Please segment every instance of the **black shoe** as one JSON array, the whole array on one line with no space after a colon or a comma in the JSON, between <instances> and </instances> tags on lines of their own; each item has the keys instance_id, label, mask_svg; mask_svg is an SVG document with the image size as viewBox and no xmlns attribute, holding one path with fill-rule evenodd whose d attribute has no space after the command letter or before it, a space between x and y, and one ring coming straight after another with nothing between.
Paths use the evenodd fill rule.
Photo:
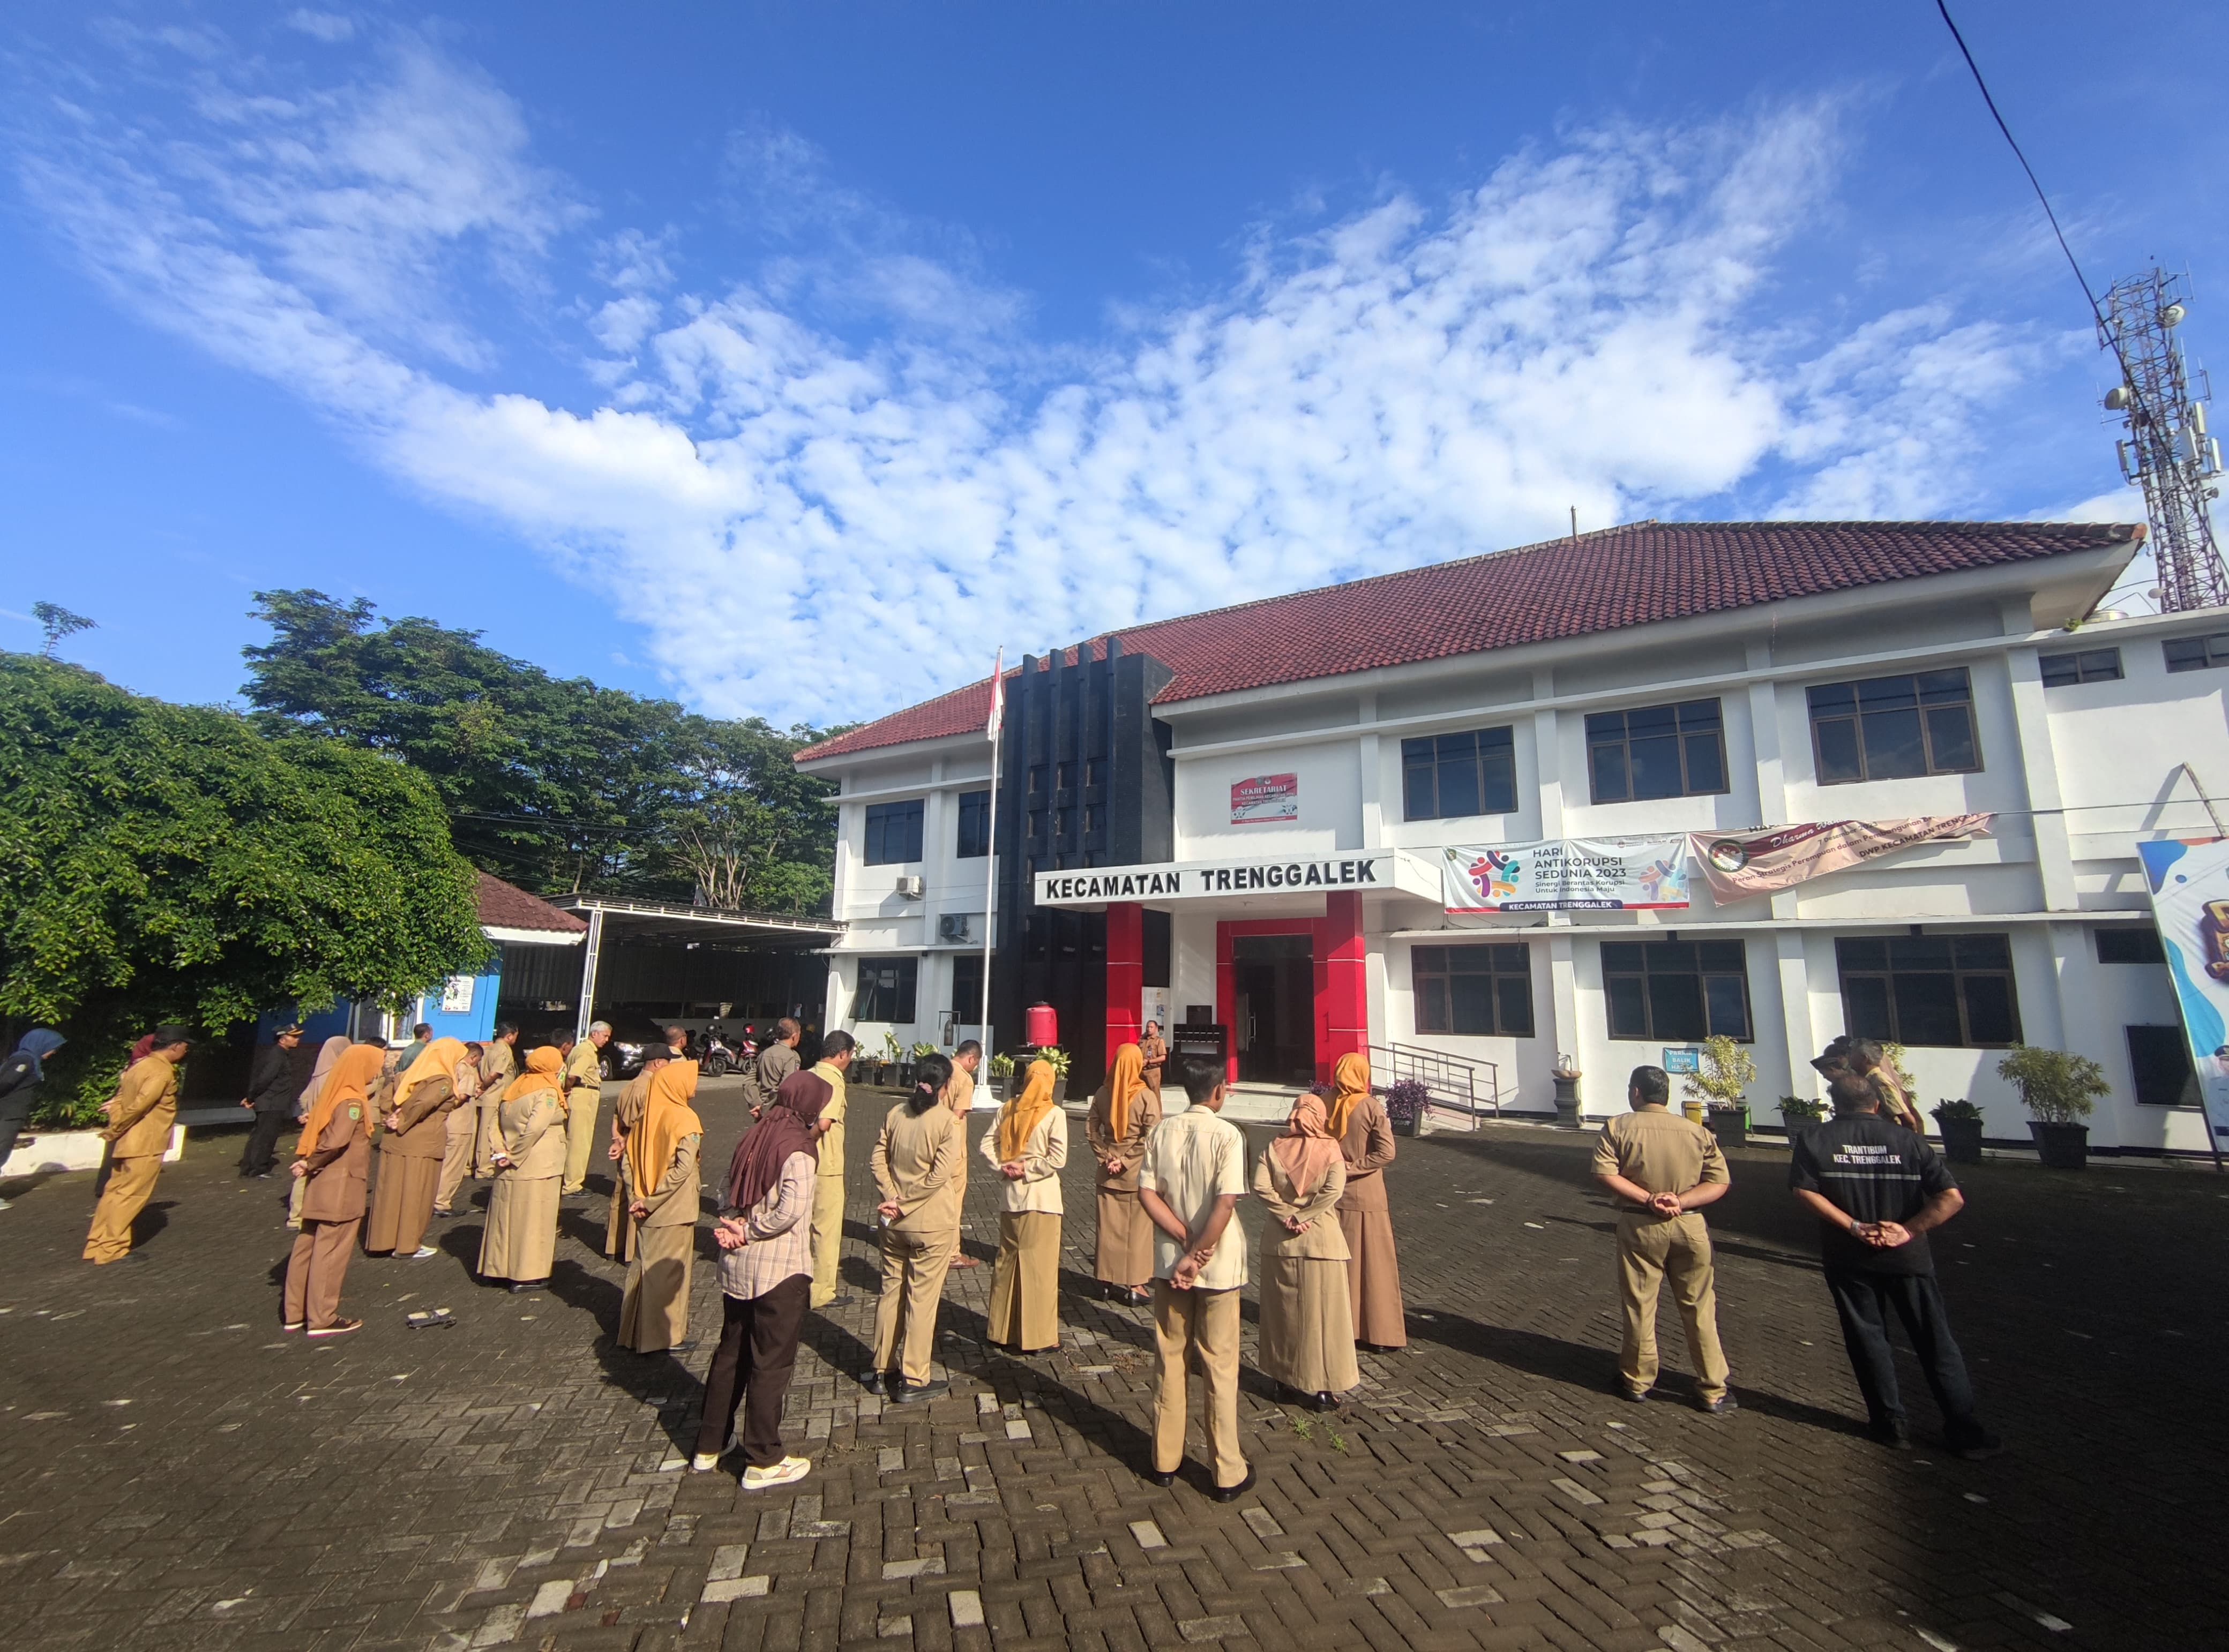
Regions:
<instances>
[{"instance_id":1,"label":"black shoe","mask_svg":"<svg viewBox=\"0 0 2229 1652\"><path fill-rule=\"evenodd\" d=\"M1697 1408L1706 1414L1714 1415L1722 1415L1739 1410L1738 1402L1730 1391L1713 1401L1697 1400Z\"/></svg>"},{"instance_id":2,"label":"black shoe","mask_svg":"<svg viewBox=\"0 0 2229 1652\"><path fill-rule=\"evenodd\" d=\"M540 1280L513 1282L510 1288L512 1294L524 1294L541 1291L546 1289L549 1281L546 1279Z\"/></svg>"},{"instance_id":3,"label":"black shoe","mask_svg":"<svg viewBox=\"0 0 2229 1652\"><path fill-rule=\"evenodd\" d=\"M893 1385L894 1391L891 1396L897 1403L909 1404L941 1396L949 1392L950 1383L946 1380L932 1380L917 1384L901 1381Z\"/></svg>"},{"instance_id":4,"label":"black shoe","mask_svg":"<svg viewBox=\"0 0 2229 1652\"><path fill-rule=\"evenodd\" d=\"M880 1395L884 1393L886 1385L883 1374L878 1371L869 1371L861 1380L861 1386L865 1393L874 1395Z\"/></svg>"},{"instance_id":5,"label":"black shoe","mask_svg":"<svg viewBox=\"0 0 2229 1652\"><path fill-rule=\"evenodd\" d=\"M666 1352L678 1354L694 1351L701 1346L701 1339L689 1338L671 1346Z\"/></svg>"},{"instance_id":6,"label":"black shoe","mask_svg":"<svg viewBox=\"0 0 2229 1652\"><path fill-rule=\"evenodd\" d=\"M1232 1502L1254 1488L1258 1476L1256 1469L1250 1463L1248 1470L1242 1481L1230 1487L1216 1487L1211 1494L1215 1501L1224 1503Z\"/></svg>"},{"instance_id":7,"label":"black shoe","mask_svg":"<svg viewBox=\"0 0 2229 1652\"><path fill-rule=\"evenodd\" d=\"M1614 1382L1613 1390L1620 1398L1632 1403L1645 1403L1649 1398L1649 1389L1636 1389L1620 1377Z\"/></svg>"},{"instance_id":8,"label":"black shoe","mask_svg":"<svg viewBox=\"0 0 2229 1652\"><path fill-rule=\"evenodd\" d=\"M1142 1471L1143 1476L1158 1488L1166 1489L1172 1486L1176 1479L1176 1470L1163 1471L1157 1470L1149 1469Z\"/></svg>"},{"instance_id":9,"label":"black shoe","mask_svg":"<svg viewBox=\"0 0 2229 1652\"><path fill-rule=\"evenodd\" d=\"M824 1309L851 1305L858 1300L855 1295L849 1293L842 1293L832 1298L824 1305Z\"/></svg>"},{"instance_id":10,"label":"black shoe","mask_svg":"<svg viewBox=\"0 0 2229 1652\"><path fill-rule=\"evenodd\" d=\"M1902 1420L1870 1425L1867 1431L1869 1437L1884 1447L1897 1450L1909 1450L1912 1445L1908 1426Z\"/></svg>"},{"instance_id":11,"label":"black shoe","mask_svg":"<svg viewBox=\"0 0 2229 1652\"><path fill-rule=\"evenodd\" d=\"M1338 1411L1341 1405L1339 1397L1327 1391L1317 1393L1309 1402L1317 1412L1329 1412Z\"/></svg>"},{"instance_id":12,"label":"black shoe","mask_svg":"<svg viewBox=\"0 0 2229 1652\"><path fill-rule=\"evenodd\" d=\"M434 1217L446 1219L452 1218L454 1213L453 1210L436 1207L431 1210L431 1214Z\"/></svg>"},{"instance_id":13,"label":"black shoe","mask_svg":"<svg viewBox=\"0 0 2229 1652\"><path fill-rule=\"evenodd\" d=\"M1986 1460L2001 1454L2005 1448L2000 1437L1983 1431L1965 1437L1962 1443L1951 1444L1950 1448L1956 1455L1964 1460L1975 1461Z\"/></svg>"}]
</instances>

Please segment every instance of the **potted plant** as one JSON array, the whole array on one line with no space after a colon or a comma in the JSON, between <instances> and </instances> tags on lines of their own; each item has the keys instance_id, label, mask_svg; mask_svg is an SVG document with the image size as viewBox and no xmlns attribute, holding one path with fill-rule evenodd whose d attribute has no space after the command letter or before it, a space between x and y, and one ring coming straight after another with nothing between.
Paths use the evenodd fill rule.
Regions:
<instances>
[{"instance_id":1,"label":"potted plant","mask_svg":"<svg viewBox=\"0 0 2229 1652\"><path fill-rule=\"evenodd\" d=\"M1429 1089L1422 1081L1415 1079L1405 1079L1398 1081L1383 1092L1389 1119L1395 1134L1415 1137L1423 1133L1423 1121L1429 1098Z\"/></svg>"},{"instance_id":2,"label":"potted plant","mask_svg":"<svg viewBox=\"0 0 2229 1652\"><path fill-rule=\"evenodd\" d=\"M912 1073L917 1076L920 1061L926 1056L941 1053L940 1047L933 1042L921 1041L911 1045L909 1053L909 1059ZM913 1079L909 1077L904 1081L909 1088Z\"/></svg>"},{"instance_id":3,"label":"potted plant","mask_svg":"<svg viewBox=\"0 0 2229 1652\"><path fill-rule=\"evenodd\" d=\"M883 1053L878 1066L878 1082L886 1085L894 1083L902 1087L909 1087L911 1081L910 1073L900 1065L901 1047L894 1032L886 1030L883 1035Z\"/></svg>"},{"instance_id":4,"label":"potted plant","mask_svg":"<svg viewBox=\"0 0 2229 1652\"><path fill-rule=\"evenodd\" d=\"M1822 1121L1826 1115L1825 1103L1816 1098L1808 1098L1790 1094L1780 1097L1777 1105L1784 1132L1791 1142L1803 1126Z\"/></svg>"},{"instance_id":5,"label":"potted plant","mask_svg":"<svg viewBox=\"0 0 2229 1652\"><path fill-rule=\"evenodd\" d=\"M990 1091L993 1098L1002 1102L1007 1099L1014 1066L1014 1059L1011 1053L993 1056L987 1065Z\"/></svg>"},{"instance_id":6,"label":"potted plant","mask_svg":"<svg viewBox=\"0 0 2229 1652\"><path fill-rule=\"evenodd\" d=\"M1048 1045L1038 1048L1032 1059L1044 1060L1053 1067L1055 1074L1053 1100L1057 1105L1065 1099L1071 1058L1070 1053L1059 1047Z\"/></svg>"},{"instance_id":7,"label":"potted plant","mask_svg":"<svg viewBox=\"0 0 2229 1652\"><path fill-rule=\"evenodd\" d=\"M1580 1098L1578 1086L1582 1073L1572 1056L1567 1053L1558 1053L1553 1074L1554 1097L1558 1127L1575 1129L1580 1126Z\"/></svg>"},{"instance_id":8,"label":"potted plant","mask_svg":"<svg viewBox=\"0 0 2229 1652\"><path fill-rule=\"evenodd\" d=\"M1743 1145L1746 1141L1749 1120L1745 1089L1757 1077L1754 1061L1748 1051L1730 1035L1716 1034L1705 1040L1700 1048L1697 1071L1682 1076L1683 1092L1692 1100L1700 1100L1708 1110L1709 1123L1722 1148Z\"/></svg>"},{"instance_id":9,"label":"potted plant","mask_svg":"<svg viewBox=\"0 0 2229 1652\"><path fill-rule=\"evenodd\" d=\"M1981 1109L1966 1098L1941 1098L1931 1111L1943 1137L1945 1158L1958 1163L1980 1163L1982 1160L1982 1131L1983 1116Z\"/></svg>"},{"instance_id":10,"label":"potted plant","mask_svg":"<svg viewBox=\"0 0 2229 1652\"><path fill-rule=\"evenodd\" d=\"M2014 1085L2031 1117L2030 1127L2046 1168L2080 1169L2086 1164L2086 1124L2081 1122L2093 1111L2095 1100L2110 1093L2102 1068L2097 1062L2072 1053L2017 1045L1998 1063L1997 1073Z\"/></svg>"}]
</instances>

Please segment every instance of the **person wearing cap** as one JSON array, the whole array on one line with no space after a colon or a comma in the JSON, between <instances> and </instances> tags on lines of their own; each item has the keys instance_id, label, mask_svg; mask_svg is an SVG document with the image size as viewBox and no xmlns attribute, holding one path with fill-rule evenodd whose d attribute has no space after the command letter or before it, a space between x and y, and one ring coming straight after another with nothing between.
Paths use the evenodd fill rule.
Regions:
<instances>
[{"instance_id":1,"label":"person wearing cap","mask_svg":"<svg viewBox=\"0 0 2229 1652\"><path fill-rule=\"evenodd\" d=\"M601 1051L613 1034L608 1022L593 1021L585 1036L575 1043L569 1033L561 1033L554 1041L565 1055L562 1078L565 1097L567 1146L561 1195L570 1196L585 1192L585 1179L594 1152L602 1080Z\"/></svg>"},{"instance_id":2,"label":"person wearing cap","mask_svg":"<svg viewBox=\"0 0 2229 1652\"><path fill-rule=\"evenodd\" d=\"M302 1028L291 1022L277 1030L273 1042L259 1049L252 1067L247 1093L240 1105L254 1111L254 1124L238 1165L242 1176L268 1177L275 1168L277 1140L292 1114L297 1091L293 1053L300 1044Z\"/></svg>"},{"instance_id":3,"label":"person wearing cap","mask_svg":"<svg viewBox=\"0 0 2229 1652\"><path fill-rule=\"evenodd\" d=\"M84 1258L102 1266L132 1258L132 1224L152 1195L176 1118L179 1068L191 1043L184 1028L166 1025L156 1030L150 1052L126 1072L117 1095L103 1107L110 1122L100 1133L109 1146L106 1181L98 1200L82 1253Z\"/></svg>"}]
</instances>

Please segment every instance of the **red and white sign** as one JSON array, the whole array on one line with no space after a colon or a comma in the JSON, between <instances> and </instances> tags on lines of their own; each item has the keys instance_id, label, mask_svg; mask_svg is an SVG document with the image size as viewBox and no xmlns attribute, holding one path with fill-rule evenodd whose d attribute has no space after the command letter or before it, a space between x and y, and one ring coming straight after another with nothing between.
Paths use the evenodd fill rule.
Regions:
<instances>
[{"instance_id":1,"label":"red and white sign","mask_svg":"<svg viewBox=\"0 0 2229 1652\"><path fill-rule=\"evenodd\" d=\"M1246 778L1232 784L1230 797L1230 820L1233 824L1297 822L1299 816L1299 785L1297 774L1288 773Z\"/></svg>"}]
</instances>

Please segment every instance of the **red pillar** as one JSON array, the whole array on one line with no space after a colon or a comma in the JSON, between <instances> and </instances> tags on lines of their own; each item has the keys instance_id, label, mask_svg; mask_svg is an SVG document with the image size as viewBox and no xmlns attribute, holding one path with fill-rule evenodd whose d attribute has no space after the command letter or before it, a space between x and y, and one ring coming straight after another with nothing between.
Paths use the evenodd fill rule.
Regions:
<instances>
[{"instance_id":1,"label":"red pillar","mask_svg":"<svg viewBox=\"0 0 2229 1652\"><path fill-rule=\"evenodd\" d=\"M1236 927L1231 920L1218 920L1217 926L1216 957L1216 994L1217 1020L1225 1029L1226 1053L1226 1082L1234 1085L1238 1081L1237 1035L1234 967Z\"/></svg>"},{"instance_id":2,"label":"red pillar","mask_svg":"<svg viewBox=\"0 0 2229 1652\"><path fill-rule=\"evenodd\" d=\"M1329 1082L1338 1058L1348 1053L1366 1053L1369 1041L1366 985L1366 949L1363 929L1362 901L1359 893L1336 892L1327 894L1326 916L1319 922L1316 938L1319 984L1317 1065L1320 1081Z\"/></svg>"},{"instance_id":3,"label":"red pillar","mask_svg":"<svg viewBox=\"0 0 2229 1652\"><path fill-rule=\"evenodd\" d=\"M1111 903L1106 910L1106 1054L1110 1069L1116 1049L1122 1044L1137 1042L1142 1033L1143 941L1141 906L1134 902Z\"/></svg>"}]
</instances>

